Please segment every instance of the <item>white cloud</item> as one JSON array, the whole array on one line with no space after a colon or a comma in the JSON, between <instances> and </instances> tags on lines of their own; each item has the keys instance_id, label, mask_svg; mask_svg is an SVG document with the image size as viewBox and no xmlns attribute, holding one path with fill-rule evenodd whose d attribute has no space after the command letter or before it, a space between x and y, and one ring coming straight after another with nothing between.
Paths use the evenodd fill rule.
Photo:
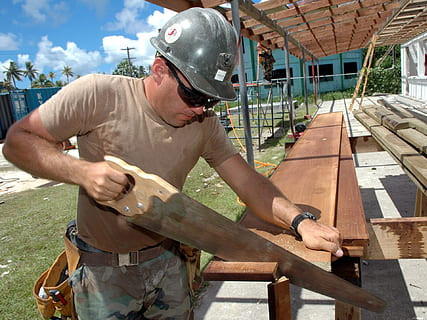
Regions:
<instances>
[{"instance_id":1,"label":"white cloud","mask_svg":"<svg viewBox=\"0 0 427 320\"><path fill-rule=\"evenodd\" d=\"M34 23L41 23L48 22L51 24L57 25L66 22L67 18L67 5L65 1L56 2L51 4L52 0L14 0L13 3L21 3L21 7L25 15L26 15L32 19Z\"/></svg>"},{"instance_id":2,"label":"white cloud","mask_svg":"<svg viewBox=\"0 0 427 320\"><path fill-rule=\"evenodd\" d=\"M139 0L124 0L124 8L120 12L115 15L116 20L107 24L106 28L113 31L118 30L123 30L128 33L136 33L141 31L145 29L146 24L143 20L139 19L140 13L142 13L145 3L145 1Z\"/></svg>"},{"instance_id":3,"label":"white cloud","mask_svg":"<svg viewBox=\"0 0 427 320\"><path fill-rule=\"evenodd\" d=\"M154 59L155 50L150 43L150 38L157 36L159 30L166 22L168 20L176 14L176 12L167 9L163 9L163 12L155 10L147 19L146 27L147 31L136 33L137 40L127 38L123 36L109 36L103 38L103 48L106 54L105 61L109 63L117 64L128 56L126 50L121 50L128 47L134 49L130 51L130 55L134 64L139 65L148 66Z\"/></svg>"},{"instance_id":4,"label":"white cloud","mask_svg":"<svg viewBox=\"0 0 427 320\"><path fill-rule=\"evenodd\" d=\"M18 54L18 62L17 60L18 65L22 68L20 69L24 68L26 62L31 61L30 56L27 54Z\"/></svg>"},{"instance_id":5,"label":"white cloud","mask_svg":"<svg viewBox=\"0 0 427 320\"><path fill-rule=\"evenodd\" d=\"M4 71L9 68L10 62L13 60L9 59L3 62L0 61L0 81L1 81L5 80L6 76L6 73L5 75Z\"/></svg>"},{"instance_id":6,"label":"white cloud","mask_svg":"<svg viewBox=\"0 0 427 320\"><path fill-rule=\"evenodd\" d=\"M82 75L97 71L98 68L102 61L102 57L98 51L87 52L86 50L81 49L73 42L68 42L65 49L59 46L53 46L53 42L49 41L47 36L44 36L38 44L39 50L38 50L34 64L39 71L42 72L52 71L60 73L64 66L70 66L75 75Z\"/></svg>"},{"instance_id":7,"label":"white cloud","mask_svg":"<svg viewBox=\"0 0 427 320\"><path fill-rule=\"evenodd\" d=\"M16 35L12 33L6 33L8 34L2 33L0 33L0 50L6 50L4 51L13 50L18 50L19 48L19 42Z\"/></svg>"}]
</instances>

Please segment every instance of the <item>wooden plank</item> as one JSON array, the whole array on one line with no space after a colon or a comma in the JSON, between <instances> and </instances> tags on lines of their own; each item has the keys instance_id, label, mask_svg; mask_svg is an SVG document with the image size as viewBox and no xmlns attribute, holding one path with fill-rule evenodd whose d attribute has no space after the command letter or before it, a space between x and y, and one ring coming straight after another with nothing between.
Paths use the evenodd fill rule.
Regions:
<instances>
[{"instance_id":1,"label":"wooden plank","mask_svg":"<svg viewBox=\"0 0 427 320\"><path fill-rule=\"evenodd\" d=\"M294 145L284 160L275 171L271 178L272 182L292 201L304 210L312 212L323 223L333 226L335 225L335 214L341 134L343 119L341 112L319 115L313 120L299 140ZM246 227L272 242L317 265L326 270L331 270L331 253L307 249L301 241L295 241L294 237L290 232L286 233L280 228L261 220L248 210L240 223Z\"/></svg>"},{"instance_id":2,"label":"wooden plank","mask_svg":"<svg viewBox=\"0 0 427 320\"><path fill-rule=\"evenodd\" d=\"M385 302L377 297L315 266L307 261L272 243L187 196L158 176L146 173L140 169L114 157L108 156L104 159L115 169L127 175L132 185L122 198L99 203L108 206L124 216L128 222L201 250L205 250L222 259L230 261L259 262L277 262L279 266L280 276L287 276L293 284L369 310L380 312L385 308Z\"/></svg>"},{"instance_id":3,"label":"wooden plank","mask_svg":"<svg viewBox=\"0 0 427 320\"><path fill-rule=\"evenodd\" d=\"M234 262L213 260L208 265L203 272L203 278L207 281L267 281L272 282L278 280L278 266L277 262Z\"/></svg>"},{"instance_id":4,"label":"wooden plank","mask_svg":"<svg viewBox=\"0 0 427 320\"><path fill-rule=\"evenodd\" d=\"M416 130L412 128L409 128L405 129L397 130L397 135L402 138L420 151L426 153L427 153L427 136Z\"/></svg>"},{"instance_id":5,"label":"wooden plank","mask_svg":"<svg viewBox=\"0 0 427 320\"><path fill-rule=\"evenodd\" d=\"M338 195L337 202L336 227L340 230L343 237L343 246L367 246L369 238L366 223L365 214L354 165L350 143L348 137L345 122L342 128L340 160L339 165Z\"/></svg>"},{"instance_id":6,"label":"wooden plank","mask_svg":"<svg viewBox=\"0 0 427 320\"><path fill-rule=\"evenodd\" d=\"M393 114L394 115L386 115L382 117L382 124L386 127L390 129L395 132L400 129L404 129L409 128L409 123L407 120L403 119L397 115Z\"/></svg>"},{"instance_id":7,"label":"wooden plank","mask_svg":"<svg viewBox=\"0 0 427 320\"><path fill-rule=\"evenodd\" d=\"M339 301L335 301L335 319L338 320L361 320L361 309L348 304L343 303Z\"/></svg>"},{"instance_id":8,"label":"wooden plank","mask_svg":"<svg viewBox=\"0 0 427 320\"><path fill-rule=\"evenodd\" d=\"M417 191L415 209L414 216L417 217L427 217L427 194L423 192L424 191L419 188L418 187Z\"/></svg>"},{"instance_id":9,"label":"wooden plank","mask_svg":"<svg viewBox=\"0 0 427 320\"><path fill-rule=\"evenodd\" d=\"M410 155L406 155L403 159L403 165L414 174L414 175L420 182L424 187L424 189L427 188L427 158L421 155L412 156Z\"/></svg>"},{"instance_id":10,"label":"wooden plank","mask_svg":"<svg viewBox=\"0 0 427 320\"><path fill-rule=\"evenodd\" d=\"M370 238L370 243L366 250L365 259L392 259L427 258L427 217L417 217L413 218L403 218L381 219L371 219L368 227Z\"/></svg>"},{"instance_id":11,"label":"wooden plank","mask_svg":"<svg viewBox=\"0 0 427 320\"><path fill-rule=\"evenodd\" d=\"M410 127L413 128L422 133L425 135L427 135L427 123L424 122L419 119L415 118L408 118L407 120L409 124Z\"/></svg>"},{"instance_id":12,"label":"wooden plank","mask_svg":"<svg viewBox=\"0 0 427 320\"><path fill-rule=\"evenodd\" d=\"M403 119L391 111L381 106L366 106L361 109L366 113L372 118L379 123L392 130L395 131L399 129L404 129L409 127L408 121Z\"/></svg>"},{"instance_id":13,"label":"wooden plank","mask_svg":"<svg viewBox=\"0 0 427 320\"><path fill-rule=\"evenodd\" d=\"M372 136L377 139L380 144L385 146L387 150L391 151L401 162L405 156L415 156L420 154L416 150L407 144L404 140L400 138L392 132L382 126L372 127L371 132Z\"/></svg>"},{"instance_id":14,"label":"wooden plank","mask_svg":"<svg viewBox=\"0 0 427 320\"><path fill-rule=\"evenodd\" d=\"M391 103L383 99L378 99L377 102L386 107L391 109L391 110L399 115L403 118L414 118L414 115L400 105L396 103Z\"/></svg>"},{"instance_id":15,"label":"wooden plank","mask_svg":"<svg viewBox=\"0 0 427 320\"><path fill-rule=\"evenodd\" d=\"M284 160L279 166L271 178L271 181L293 202L303 209L311 212L316 215L319 221L323 223L331 226L335 225L335 213L340 147L343 118L341 111L335 113L321 114L316 116L305 131L302 137L298 140Z\"/></svg>"},{"instance_id":16,"label":"wooden plank","mask_svg":"<svg viewBox=\"0 0 427 320\"><path fill-rule=\"evenodd\" d=\"M371 128L375 126L380 126L380 123L379 123L368 115L368 114L363 111L359 109L353 111L353 113L356 119L362 123L370 132L371 130Z\"/></svg>"},{"instance_id":17,"label":"wooden plank","mask_svg":"<svg viewBox=\"0 0 427 320\"><path fill-rule=\"evenodd\" d=\"M291 308L290 285L290 281L285 277L283 277L276 282L268 284L269 318L271 320L291 320Z\"/></svg>"}]
</instances>

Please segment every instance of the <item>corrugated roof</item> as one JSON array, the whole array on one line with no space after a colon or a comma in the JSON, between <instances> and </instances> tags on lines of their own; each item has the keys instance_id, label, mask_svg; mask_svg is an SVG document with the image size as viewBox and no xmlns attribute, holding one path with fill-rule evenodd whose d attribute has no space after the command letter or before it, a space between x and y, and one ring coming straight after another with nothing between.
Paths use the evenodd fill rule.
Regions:
<instances>
[{"instance_id":1,"label":"corrugated roof","mask_svg":"<svg viewBox=\"0 0 427 320\"><path fill-rule=\"evenodd\" d=\"M291 0L270 0L255 4L248 0L239 0L242 35L273 49L284 48L284 39L281 30L273 30L272 26L284 29L290 36L289 50L292 55L302 58L302 49L306 52L305 58L310 60L312 56L318 58L366 47L374 34L379 35L375 46L380 46L404 43L427 30L427 0L406 0L402 1L384 0L357 0L353 1L343 0L304 0L292 2ZM231 10L225 5L230 1L222 0L176 0L172 1L160 0L147 0L153 3L179 12L192 7L212 7L222 12L231 21Z\"/></svg>"}]
</instances>

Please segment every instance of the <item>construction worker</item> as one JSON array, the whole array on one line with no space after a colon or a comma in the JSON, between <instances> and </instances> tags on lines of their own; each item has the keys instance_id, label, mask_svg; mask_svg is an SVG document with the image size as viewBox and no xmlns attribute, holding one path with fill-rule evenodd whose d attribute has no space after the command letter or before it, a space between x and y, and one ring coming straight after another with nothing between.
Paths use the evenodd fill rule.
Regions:
<instances>
[{"instance_id":1,"label":"construction worker","mask_svg":"<svg viewBox=\"0 0 427 320\"><path fill-rule=\"evenodd\" d=\"M263 69L263 73L264 79L267 82L271 82L273 74L273 66L276 61L275 60L273 56L272 51L270 48L266 48L260 43L259 42L257 46L258 56L258 60L261 65Z\"/></svg>"},{"instance_id":2,"label":"construction worker","mask_svg":"<svg viewBox=\"0 0 427 320\"><path fill-rule=\"evenodd\" d=\"M191 312L190 293L185 264L176 243L159 235L127 222L125 218L110 208L98 204L95 200L103 201L116 199L129 184L127 176L113 169L103 160L105 155L115 156L150 173L158 175L181 190L188 174L200 157L204 158L259 217L287 229L293 221L301 222L294 228L309 248L328 250L337 256L342 255L340 234L336 229L319 223L309 217L287 199L272 183L249 166L229 140L215 113L210 110L220 99L233 100L236 96L230 80L235 66L238 42L235 30L219 12L213 9L193 8L174 15L151 42L158 52L152 65L151 75L144 79L105 75L88 75L72 82L33 112L10 128L3 150L5 157L22 169L40 177L80 186L77 213L77 229L69 235L71 240L86 256L70 277L76 309L79 319L189 319ZM80 158L76 159L60 152L54 144L77 135ZM204 236L196 233L194 237Z\"/></svg>"}]
</instances>

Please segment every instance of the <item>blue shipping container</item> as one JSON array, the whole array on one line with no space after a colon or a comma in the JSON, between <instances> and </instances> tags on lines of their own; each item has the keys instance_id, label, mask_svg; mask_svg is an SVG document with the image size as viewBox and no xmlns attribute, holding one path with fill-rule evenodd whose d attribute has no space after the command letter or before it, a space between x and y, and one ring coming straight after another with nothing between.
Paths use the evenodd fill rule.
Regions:
<instances>
[{"instance_id":1,"label":"blue shipping container","mask_svg":"<svg viewBox=\"0 0 427 320\"><path fill-rule=\"evenodd\" d=\"M51 88L34 88L25 90L27 104L29 108L29 112L30 112L37 108L51 97L61 89L60 87L53 87Z\"/></svg>"},{"instance_id":2,"label":"blue shipping container","mask_svg":"<svg viewBox=\"0 0 427 320\"><path fill-rule=\"evenodd\" d=\"M29 112L29 108L26 102L25 96L25 92L22 90L16 90L10 92L10 96L12 107L13 114L15 121L17 121L26 116Z\"/></svg>"}]
</instances>

